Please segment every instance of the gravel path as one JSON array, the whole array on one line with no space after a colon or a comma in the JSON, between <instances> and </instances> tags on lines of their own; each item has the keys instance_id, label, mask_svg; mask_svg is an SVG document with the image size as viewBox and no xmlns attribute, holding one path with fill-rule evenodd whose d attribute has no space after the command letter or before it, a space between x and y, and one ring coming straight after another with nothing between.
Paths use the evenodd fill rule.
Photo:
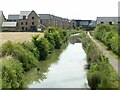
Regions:
<instances>
[{"instance_id":1,"label":"gravel path","mask_svg":"<svg viewBox=\"0 0 120 90\"><path fill-rule=\"evenodd\" d=\"M87 33L88 35L91 39L98 47L105 55L108 59L109 59L110 63L115 70L120 77L120 62L113 56L108 52L110 51L108 51L96 41L94 40L92 36L91 36L89 32Z\"/></svg>"}]
</instances>

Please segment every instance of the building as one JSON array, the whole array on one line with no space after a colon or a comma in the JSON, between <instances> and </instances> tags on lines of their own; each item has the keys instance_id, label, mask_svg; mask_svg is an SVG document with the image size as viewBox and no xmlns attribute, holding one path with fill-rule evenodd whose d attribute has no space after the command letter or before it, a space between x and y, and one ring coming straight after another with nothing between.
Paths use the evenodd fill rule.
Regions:
<instances>
[{"instance_id":1,"label":"building","mask_svg":"<svg viewBox=\"0 0 120 90\"><path fill-rule=\"evenodd\" d=\"M54 15L48 14L37 14L40 16L40 20L41 24L45 26L46 27L51 27L49 26L53 27L64 28L68 28L69 26L69 20L65 18L59 17Z\"/></svg>"},{"instance_id":2,"label":"building","mask_svg":"<svg viewBox=\"0 0 120 90\"><path fill-rule=\"evenodd\" d=\"M17 24L18 26L17 22L3 22L1 27L2 29L2 31L16 31L17 29Z\"/></svg>"},{"instance_id":3,"label":"building","mask_svg":"<svg viewBox=\"0 0 120 90\"><path fill-rule=\"evenodd\" d=\"M41 26L40 22L40 18L37 13L33 10L31 11L21 11L20 14L10 15L8 17L7 21L10 22L17 22L17 28L18 26L19 31L37 31Z\"/></svg>"},{"instance_id":4,"label":"building","mask_svg":"<svg viewBox=\"0 0 120 90\"><path fill-rule=\"evenodd\" d=\"M54 15L48 14L38 14L33 10L31 11L20 11L20 14L9 14L8 17L7 22L4 22L3 25L1 23L2 29L6 29L10 28L10 30L12 26L9 25L13 25L13 28L17 30L18 31L41 31L41 29L44 29L48 27L56 27L66 29L70 28L69 27L69 19L60 17ZM16 25L16 29L15 27Z\"/></svg>"},{"instance_id":5,"label":"building","mask_svg":"<svg viewBox=\"0 0 120 90\"><path fill-rule=\"evenodd\" d=\"M119 17L97 17L97 25L102 24L107 24L111 25L120 23L120 19L117 18Z\"/></svg>"},{"instance_id":6,"label":"building","mask_svg":"<svg viewBox=\"0 0 120 90\"><path fill-rule=\"evenodd\" d=\"M52 20L52 16L49 14L37 14L40 16L40 20L41 24L45 26L46 27L52 26L53 25Z\"/></svg>"},{"instance_id":7,"label":"building","mask_svg":"<svg viewBox=\"0 0 120 90\"><path fill-rule=\"evenodd\" d=\"M12 22L13 21L14 22L19 20L19 16L21 16L19 14L13 15L15 14L11 15L13 14L9 15L8 16L8 17L7 21Z\"/></svg>"},{"instance_id":8,"label":"building","mask_svg":"<svg viewBox=\"0 0 120 90\"><path fill-rule=\"evenodd\" d=\"M73 29L77 29L78 27L77 26L77 22L75 20L71 20L70 23L70 28Z\"/></svg>"},{"instance_id":9,"label":"building","mask_svg":"<svg viewBox=\"0 0 120 90\"><path fill-rule=\"evenodd\" d=\"M2 24L5 20L6 22L6 19L3 13L3 11L0 11L0 32L1 30Z\"/></svg>"},{"instance_id":10,"label":"building","mask_svg":"<svg viewBox=\"0 0 120 90\"><path fill-rule=\"evenodd\" d=\"M21 11L20 14L18 24L18 28L19 26L20 31L37 31L38 29L39 27L40 29L40 16L39 18L38 13L37 15L35 11Z\"/></svg>"},{"instance_id":11,"label":"building","mask_svg":"<svg viewBox=\"0 0 120 90\"><path fill-rule=\"evenodd\" d=\"M71 28L74 29L79 29L80 27L86 30L89 30L90 28L90 22L91 24L92 20L71 20L70 25Z\"/></svg>"}]
</instances>

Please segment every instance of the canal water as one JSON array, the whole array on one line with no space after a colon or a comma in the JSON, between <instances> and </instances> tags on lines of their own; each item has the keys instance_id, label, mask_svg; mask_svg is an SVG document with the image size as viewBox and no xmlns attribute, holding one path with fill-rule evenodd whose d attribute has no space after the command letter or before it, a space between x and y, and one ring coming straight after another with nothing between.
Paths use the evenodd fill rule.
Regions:
<instances>
[{"instance_id":1,"label":"canal water","mask_svg":"<svg viewBox=\"0 0 120 90\"><path fill-rule=\"evenodd\" d=\"M84 68L87 63L86 58L86 54L82 47L82 44L78 39L77 35L72 35L70 39L69 40L69 44L65 47L67 48L63 48L62 51L55 51L52 56L48 58L48 60L40 62L41 71L40 73L35 70L37 69L34 69L27 74L27 79L25 80L28 80L29 84L27 82L27 87L30 88L87 88L87 75L86 77L87 72ZM45 68L42 68L43 67Z\"/></svg>"}]
</instances>

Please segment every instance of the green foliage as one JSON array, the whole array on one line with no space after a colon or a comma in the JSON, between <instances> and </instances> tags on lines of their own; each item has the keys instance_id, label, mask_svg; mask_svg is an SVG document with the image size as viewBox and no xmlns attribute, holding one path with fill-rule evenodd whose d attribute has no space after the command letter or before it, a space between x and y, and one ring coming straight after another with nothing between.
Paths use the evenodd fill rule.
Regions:
<instances>
[{"instance_id":1,"label":"green foliage","mask_svg":"<svg viewBox=\"0 0 120 90\"><path fill-rule=\"evenodd\" d=\"M81 32L80 36L82 40L83 47L85 50L87 54L87 58L89 66L90 66L89 70L87 74L88 82L89 86L94 90L94 89L96 90L98 88L118 88L118 77L117 75L110 64L108 60L103 54L103 53L100 52L97 47L93 42L85 33L86 32Z\"/></svg>"},{"instance_id":2,"label":"green foliage","mask_svg":"<svg viewBox=\"0 0 120 90\"><path fill-rule=\"evenodd\" d=\"M38 66L38 60L45 60L49 54L50 53L55 49L59 49L60 48L62 44L66 42L68 37L67 32L67 31L60 29L51 27L47 29L46 29L44 33L45 36L42 38L39 37L39 35L34 35L32 38L32 42L13 43L10 41L7 42L2 45L2 54L1 58L3 58L3 63L4 61L2 68L3 68L3 72L2 83L3 88L22 88L23 84L24 72L26 72L32 68ZM9 58L4 58L7 57L8 57L9 55Z\"/></svg>"},{"instance_id":3,"label":"green foliage","mask_svg":"<svg viewBox=\"0 0 120 90\"><path fill-rule=\"evenodd\" d=\"M94 33L95 38L101 41L102 42L107 46L108 46L108 49L112 50L114 52L119 55L120 55L119 48L118 39L119 41L118 27L116 26L105 25L103 24L104 25L99 25L96 29Z\"/></svg>"},{"instance_id":4,"label":"green foliage","mask_svg":"<svg viewBox=\"0 0 120 90\"><path fill-rule=\"evenodd\" d=\"M37 61L34 56L30 51L23 48L23 46L18 43L19 44L13 44L13 43L9 41L7 42L6 43L2 45L2 55L5 56L7 55L11 55L21 62L25 71L27 71L31 68L35 67L37 62Z\"/></svg>"},{"instance_id":5,"label":"green foliage","mask_svg":"<svg viewBox=\"0 0 120 90\"><path fill-rule=\"evenodd\" d=\"M34 44L33 42L21 42L23 43L18 43L22 45L25 50L29 50L34 56L36 59L37 61L39 58L39 56L40 54L37 48Z\"/></svg>"},{"instance_id":6,"label":"green foliage","mask_svg":"<svg viewBox=\"0 0 120 90\"><path fill-rule=\"evenodd\" d=\"M49 41L50 45L50 51L52 52L53 51L55 47L55 43L53 33L48 33L50 32L46 31L44 33L45 38Z\"/></svg>"},{"instance_id":7,"label":"green foliage","mask_svg":"<svg viewBox=\"0 0 120 90\"><path fill-rule=\"evenodd\" d=\"M45 60L47 57L49 53L49 49L50 51L49 46L50 44L46 38L36 38L38 39L33 39L33 43L35 44L38 49L39 53L40 53L39 60Z\"/></svg>"},{"instance_id":8,"label":"green foliage","mask_svg":"<svg viewBox=\"0 0 120 90\"><path fill-rule=\"evenodd\" d=\"M2 64L2 70L3 68L2 77L2 88L21 88L22 86L22 84L24 80L23 70L22 65L19 61L12 58L7 58L5 57L1 59L3 60Z\"/></svg>"},{"instance_id":9,"label":"green foliage","mask_svg":"<svg viewBox=\"0 0 120 90\"><path fill-rule=\"evenodd\" d=\"M53 35L54 37L55 45L55 49L60 49L60 48L62 44L62 38L61 38L59 33L57 32L56 31Z\"/></svg>"}]
</instances>

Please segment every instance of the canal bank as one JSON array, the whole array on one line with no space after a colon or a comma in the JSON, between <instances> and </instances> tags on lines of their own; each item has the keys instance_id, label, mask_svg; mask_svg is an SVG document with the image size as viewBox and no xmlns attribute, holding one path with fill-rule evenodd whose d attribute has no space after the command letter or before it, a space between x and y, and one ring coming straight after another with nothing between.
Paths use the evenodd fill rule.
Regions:
<instances>
[{"instance_id":1,"label":"canal bank","mask_svg":"<svg viewBox=\"0 0 120 90\"><path fill-rule=\"evenodd\" d=\"M80 37L83 44L83 47L87 55L88 69L87 77L89 86L91 87L91 89L97 90L99 88L104 88L108 89L113 88L118 89L119 87L119 78L117 74L109 62L109 59L105 57L104 53L101 52L95 44L88 36L86 33L86 32L81 31Z\"/></svg>"}]
</instances>

